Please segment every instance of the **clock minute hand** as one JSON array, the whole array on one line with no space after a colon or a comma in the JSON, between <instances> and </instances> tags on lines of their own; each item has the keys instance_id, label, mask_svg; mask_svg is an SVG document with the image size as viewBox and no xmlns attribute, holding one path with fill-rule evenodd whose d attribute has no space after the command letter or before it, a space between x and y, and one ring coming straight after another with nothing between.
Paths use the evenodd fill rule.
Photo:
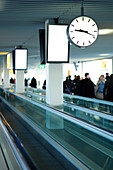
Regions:
<instances>
[{"instance_id":1,"label":"clock minute hand","mask_svg":"<svg viewBox=\"0 0 113 170\"><path fill-rule=\"evenodd\" d=\"M91 34L87 31L81 29L79 30L75 29L75 31L87 33L88 34L93 36L95 35Z\"/></svg>"},{"instance_id":2,"label":"clock minute hand","mask_svg":"<svg viewBox=\"0 0 113 170\"><path fill-rule=\"evenodd\" d=\"M79 30L75 29L75 31L82 32L88 33L86 32L89 32L81 29L79 29Z\"/></svg>"}]
</instances>

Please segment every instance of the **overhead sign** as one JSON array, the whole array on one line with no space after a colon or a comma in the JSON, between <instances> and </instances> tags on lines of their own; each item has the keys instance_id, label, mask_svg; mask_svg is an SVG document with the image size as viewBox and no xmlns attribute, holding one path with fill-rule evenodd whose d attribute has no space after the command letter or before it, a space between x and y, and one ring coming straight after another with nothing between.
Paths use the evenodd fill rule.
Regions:
<instances>
[{"instance_id":1,"label":"overhead sign","mask_svg":"<svg viewBox=\"0 0 113 170\"><path fill-rule=\"evenodd\" d=\"M10 69L10 52L7 56L7 69Z\"/></svg>"},{"instance_id":2,"label":"overhead sign","mask_svg":"<svg viewBox=\"0 0 113 170\"><path fill-rule=\"evenodd\" d=\"M38 68L40 69L44 69L45 67L45 65L39 65Z\"/></svg>"}]
</instances>

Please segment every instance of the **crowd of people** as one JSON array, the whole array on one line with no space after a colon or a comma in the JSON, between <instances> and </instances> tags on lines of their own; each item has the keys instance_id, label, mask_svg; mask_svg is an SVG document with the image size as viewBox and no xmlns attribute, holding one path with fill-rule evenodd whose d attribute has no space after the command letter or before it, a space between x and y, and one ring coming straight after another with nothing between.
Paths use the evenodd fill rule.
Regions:
<instances>
[{"instance_id":1,"label":"crowd of people","mask_svg":"<svg viewBox=\"0 0 113 170\"><path fill-rule=\"evenodd\" d=\"M93 98L104 99L109 101L113 101L113 74L111 74L110 77L108 73L106 73L106 76L102 75L99 78L96 85L94 84L90 78L89 73L85 73L85 79L79 77L81 76L76 76L75 74L74 79L75 80L71 80L71 76L69 75L63 83L63 92L69 94L73 94L82 96L87 97Z\"/></svg>"},{"instance_id":2,"label":"crowd of people","mask_svg":"<svg viewBox=\"0 0 113 170\"><path fill-rule=\"evenodd\" d=\"M24 85L27 86L29 85L30 86L34 88L38 87L37 86L37 82L35 78L34 77L31 79L31 83L28 83L28 80L30 80L25 78L24 81ZM11 77L10 82L11 84L15 84L15 82L16 80Z\"/></svg>"}]
</instances>

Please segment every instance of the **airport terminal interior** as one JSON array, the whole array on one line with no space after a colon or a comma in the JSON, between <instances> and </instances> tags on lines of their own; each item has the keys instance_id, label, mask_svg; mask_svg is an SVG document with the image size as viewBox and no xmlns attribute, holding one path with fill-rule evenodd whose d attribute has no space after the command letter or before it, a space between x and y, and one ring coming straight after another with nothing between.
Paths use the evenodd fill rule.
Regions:
<instances>
[{"instance_id":1,"label":"airport terminal interior","mask_svg":"<svg viewBox=\"0 0 113 170\"><path fill-rule=\"evenodd\" d=\"M113 170L113 0L0 0L0 170Z\"/></svg>"}]
</instances>

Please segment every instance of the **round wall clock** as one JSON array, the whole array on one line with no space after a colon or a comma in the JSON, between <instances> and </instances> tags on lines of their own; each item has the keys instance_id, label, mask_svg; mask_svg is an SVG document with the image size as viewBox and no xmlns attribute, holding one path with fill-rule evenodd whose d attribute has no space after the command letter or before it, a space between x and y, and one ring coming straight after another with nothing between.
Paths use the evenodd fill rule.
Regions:
<instances>
[{"instance_id":1,"label":"round wall clock","mask_svg":"<svg viewBox=\"0 0 113 170\"><path fill-rule=\"evenodd\" d=\"M98 29L97 25L94 20L86 16L82 16L78 17L72 20L68 27L68 31L67 29L69 39L71 43L72 43L80 47L85 47L89 46L94 43L98 36Z\"/></svg>"}]
</instances>

